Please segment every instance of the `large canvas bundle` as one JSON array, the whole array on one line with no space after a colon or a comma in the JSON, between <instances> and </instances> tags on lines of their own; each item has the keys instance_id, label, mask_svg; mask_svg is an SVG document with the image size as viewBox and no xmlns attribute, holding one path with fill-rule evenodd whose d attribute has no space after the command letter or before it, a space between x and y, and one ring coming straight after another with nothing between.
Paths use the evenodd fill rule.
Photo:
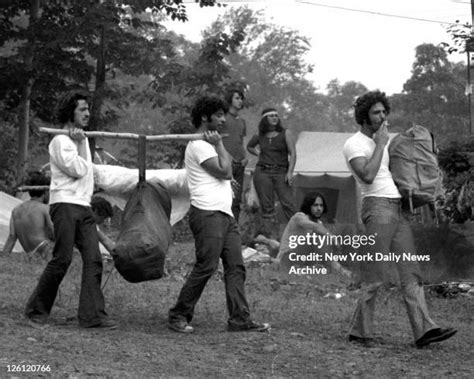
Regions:
<instances>
[{"instance_id":1,"label":"large canvas bundle","mask_svg":"<svg viewBox=\"0 0 474 379\"><path fill-rule=\"evenodd\" d=\"M167 191L163 186L140 181L130 196L124 211L120 233L113 254L115 266L121 275L128 281L133 283L162 278L164 271L165 256L171 241L172 232L170 223L171 203L170 197Z\"/></svg>"},{"instance_id":2,"label":"large canvas bundle","mask_svg":"<svg viewBox=\"0 0 474 379\"><path fill-rule=\"evenodd\" d=\"M111 165L94 165L94 183L102 190L102 194L106 194L106 199L114 205L123 210L132 192L138 184L139 174L140 170ZM190 204L189 193L186 180L186 169L151 169L146 171L146 181L152 185L157 184L163 185L170 197L172 206L170 220L171 226L178 222L185 216L189 209Z\"/></svg>"},{"instance_id":3,"label":"large canvas bundle","mask_svg":"<svg viewBox=\"0 0 474 379\"><path fill-rule=\"evenodd\" d=\"M420 125L416 125L406 131L395 136L390 143L389 147L390 163L390 170L394 180L403 198L408 200L412 209L428 203L433 203L438 190L440 189L441 183L440 171L438 165L436 148L432 134L429 130Z\"/></svg>"}]
</instances>

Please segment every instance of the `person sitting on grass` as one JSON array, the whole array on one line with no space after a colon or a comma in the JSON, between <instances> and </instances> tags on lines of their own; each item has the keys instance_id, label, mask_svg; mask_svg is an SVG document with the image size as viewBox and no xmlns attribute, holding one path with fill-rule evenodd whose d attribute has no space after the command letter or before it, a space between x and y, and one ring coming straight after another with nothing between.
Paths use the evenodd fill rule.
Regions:
<instances>
[{"instance_id":1,"label":"person sitting on grass","mask_svg":"<svg viewBox=\"0 0 474 379\"><path fill-rule=\"evenodd\" d=\"M298 255L308 253L314 251L314 246L310 245L299 246L293 248L290 243L290 238L297 236L305 236L309 233L314 233L324 235L333 235L324 225L321 218L328 210L324 196L320 193L316 192L312 192L305 195L299 211L292 216L285 229L282 236L278 254L275 261L280 264L284 261L292 251L296 251ZM330 264L332 270L350 278L352 277L352 273L343 267L336 261L331 261Z\"/></svg>"},{"instance_id":2,"label":"person sitting on grass","mask_svg":"<svg viewBox=\"0 0 474 379\"><path fill-rule=\"evenodd\" d=\"M3 254L7 255L11 253L17 240L19 240L20 244L29 257L39 256L43 259L51 259L54 246L54 227L49 214L48 197L48 190L44 189L29 190L30 199L20 204L13 209L10 221L10 230L8 238L4 245ZM91 201L91 207L97 226L97 230L99 241L106 249L106 251L101 251L102 259L106 261L112 261L111 253L116 245L98 226L113 215L112 205L106 200L98 196L94 196ZM51 180L41 172L36 171L31 173L25 184L27 186L48 186Z\"/></svg>"},{"instance_id":3,"label":"person sitting on grass","mask_svg":"<svg viewBox=\"0 0 474 379\"><path fill-rule=\"evenodd\" d=\"M47 259L52 258L52 251L54 247L54 228L49 214L48 197L48 190L42 189L29 190L30 199L16 206L11 212L9 235L4 245L3 254L10 254L12 251L18 239L22 247L29 257L38 256ZM50 180L41 171L30 172L28 179L25 184L28 186L49 186Z\"/></svg>"}]
</instances>

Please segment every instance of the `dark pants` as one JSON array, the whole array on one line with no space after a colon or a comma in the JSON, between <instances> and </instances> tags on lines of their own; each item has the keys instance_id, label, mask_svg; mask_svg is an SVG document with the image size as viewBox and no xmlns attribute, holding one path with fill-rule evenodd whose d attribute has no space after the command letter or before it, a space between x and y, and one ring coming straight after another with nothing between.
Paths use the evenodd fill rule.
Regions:
<instances>
[{"instance_id":1,"label":"dark pants","mask_svg":"<svg viewBox=\"0 0 474 379\"><path fill-rule=\"evenodd\" d=\"M275 220L275 199L274 194L276 191L287 223L295 212L293 193L291 186L285 181L287 169L283 167L270 169L257 166L254 173L254 185L259 199L262 212L262 231L267 237L279 240L278 230L278 226Z\"/></svg>"},{"instance_id":2,"label":"dark pants","mask_svg":"<svg viewBox=\"0 0 474 379\"><path fill-rule=\"evenodd\" d=\"M74 244L79 250L83 261L82 278L78 314L79 324L85 327L98 324L106 315L104 308L104 299L101 289L102 261L99 249L97 233L97 227L89 207L66 203L57 203L50 206L50 214L54 225L55 237L55 246L53 252L53 257L48 263L40 278L36 288L27 303L25 313L29 317L49 315L57 295L58 289L72 261Z\"/></svg>"},{"instance_id":3,"label":"dark pants","mask_svg":"<svg viewBox=\"0 0 474 379\"><path fill-rule=\"evenodd\" d=\"M246 323L250 315L244 287L246 272L241 251L241 239L237 223L233 217L218 211L207 211L191 207L189 223L195 239L196 262L189 276L180 293L176 304L169 312L169 319L170 323L185 320L189 323L192 319L195 307L208 281L218 268L219 258L221 258L223 263L226 298L229 316L228 323L235 325Z\"/></svg>"},{"instance_id":4,"label":"dark pants","mask_svg":"<svg viewBox=\"0 0 474 379\"><path fill-rule=\"evenodd\" d=\"M233 178L239 185L238 190L234 192L234 196L232 204L232 210L235 219L238 224L241 208L242 196L244 176L245 166L242 166L239 161L232 164L232 172Z\"/></svg>"},{"instance_id":5,"label":"dark pants","mask_svg":"<svg viewBox=\"0 0 474 379\"><path fill-rule=\"evenodd\" d=\"M274 193L276 192L283 210L287 222L295 213L294 208L293 190L285 180L287 171L285 168L277 169L263 169L257 166L254 175L254 183L259 199L262 210L262 216L270 218L275 216L275 202Z\"/></svg>"},{"instance_id":6,"label":"dark pants","mask_svg":"<svg viewBox=\"0 0 474 379\"><path fill-rule=\"evenodd\" d=\"M361 278L363 282L358 303L352 318L349 334L359 337L373 337L373 320L377 295L380 288L389 283L400 283L402 293L415 340L419 339L429 330L438 328L437 324L431 319L427 307L418 263L409 261L391 262L382 261L362 263ZM385 254L394 253L400 256L404 253L416 253L412 231L405 214L402 210L399 199L393 199L373 197L368 197L363 200L362 207L362 219L366 228L366 235L375 235L375 244L367 248L368 252Z\"/></svg>"}]
</instances>

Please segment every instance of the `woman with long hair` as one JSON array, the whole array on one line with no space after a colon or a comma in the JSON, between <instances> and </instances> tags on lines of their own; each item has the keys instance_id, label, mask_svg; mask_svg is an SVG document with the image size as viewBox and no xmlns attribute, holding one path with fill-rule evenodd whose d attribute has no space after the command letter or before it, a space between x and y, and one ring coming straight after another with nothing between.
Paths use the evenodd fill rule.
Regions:
<instances>
[{"instance_id":1,"label":"woman with long hair","mask_svg":"<svg viewBox=\"0 0 474 379\"><path fill-rule=\"evenodd\" d=\"M323 215L327 212L327 204L323 195L318 192L312 192L305 195L299 211L292 216L283 233L276 261L280 262L288 257L289 253L294 252L298 255L302 255L315 251L315 246L305 243L301 243L298 237L302 236L305 237L309 235L315 234L331 236L332 234L324 225L321 219ZM343 267L336 261L330 261L329 264L332 270L345 276L351 277L351 272Z\"/></svg>"},{"instance_id":2,"label":"woman with long hair","mask_svg":"<svg viewBox=\"0 0 474 379\"><path fill-rule=\"evenodd\" d=\"M264 224L269 224L270 221L275 218L275 200L274 193L276 193L281 205L287 222L294 213L294 205L293 192L291 187L294 167L296 162L296 152L294 140L289 132L283 128L282 124L277 111L275 108L265 108L262 112L260 121L258 127L258 134L253 135L247 145L247 150L253 155L258 156L258 160L254 174L254 184L260 203ZM271 230L267 230L266 233L271 233Z\"/></svg>"}]
</instances>

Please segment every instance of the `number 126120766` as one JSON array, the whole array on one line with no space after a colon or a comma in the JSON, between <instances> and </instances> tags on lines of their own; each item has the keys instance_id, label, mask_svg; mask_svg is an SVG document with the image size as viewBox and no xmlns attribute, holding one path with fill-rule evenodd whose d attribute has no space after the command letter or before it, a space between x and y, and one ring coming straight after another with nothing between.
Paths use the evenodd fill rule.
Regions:
<instances>
[{"instance_id":1,"label":"number 126120766","mask_svg":"<svg viewBox=\"0 0 474 379\"><path fill-rule=\"evenodd\" d=\"M7 368L7 372L50 372L51 370L50 365L40 364L10 364L6 366Z\"/></svg>"}]
</instances>

